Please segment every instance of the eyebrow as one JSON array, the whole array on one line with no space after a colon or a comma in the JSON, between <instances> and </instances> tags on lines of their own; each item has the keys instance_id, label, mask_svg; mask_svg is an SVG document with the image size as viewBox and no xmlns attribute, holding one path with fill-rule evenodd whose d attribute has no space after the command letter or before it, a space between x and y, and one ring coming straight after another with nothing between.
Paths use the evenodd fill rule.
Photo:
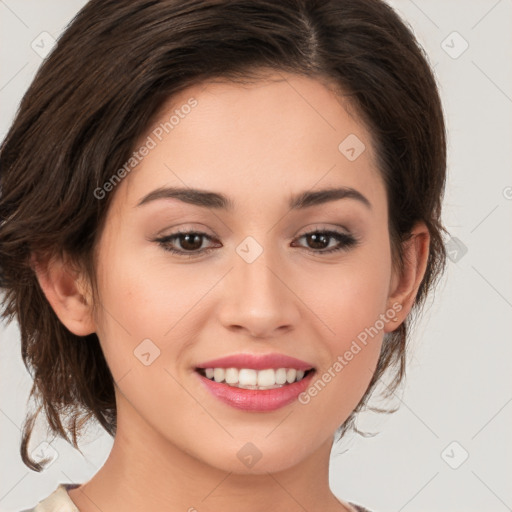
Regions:
<instances>
[{"instance_id":1,"label":"eyebrow","mask_svg":"<svg viewBox=\"0 0 512 512\"><path fill-rule=\"evenodd\" d=\"M233 200L223 194L215 192L191 188L165 187L161 187L145 195L136 206L138 207L156 200L174 198L186 203L201 207L223 210L232 212L235 208L235 204ZM362 194L358 191L350 187L341 187L337 188L331 188L315 191L304 191L291 197L288 205L291 210L302 210L314 206L342 199L354 199L364 204L367 208L372 209L370 201Z\"/></svg>"}]
</instances>

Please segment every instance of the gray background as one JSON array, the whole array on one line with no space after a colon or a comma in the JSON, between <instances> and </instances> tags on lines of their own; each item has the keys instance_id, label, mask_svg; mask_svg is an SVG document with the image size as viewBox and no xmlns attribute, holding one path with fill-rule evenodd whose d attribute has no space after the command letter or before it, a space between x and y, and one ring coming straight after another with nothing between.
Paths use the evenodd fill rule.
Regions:
<instances>
[{"instance_id":1,"label":"gray background","mask_svg":"<svg viewBox=\"0 0 512 512\"><path fill-rule=\"evenodd\" d=\"M381 433L369 439L350 435L334 448L331 469L331 488L340 498L353 500L381 512L512 510L512 489L509 482L512 466L512 445L510 435L512 420L512 345L510 337L512 300L511 272L512 148L512 0L392 0L392 4L410 24L428 54L440 83L449 133L449 173L443 218L452 236L447 273L413 335L411 356L405 390L395 395L392 404L400 404L400 411L391 416L363 415L360 426ZM31 447L55 457L49 469L41 474L24 467L19 454L20 429L26 410L31 380L21 361L17 325L0 325L0 422L1 428L0 511L16 511L36 504L63 482L83 482L91 478L107 458L112 440L98 428L92 428L81 445L84 456L62 441L47 439L44 424L39 426ZM85 1L81 0L0 0L0 137L4 138L21 98L33 78L52 37L56 38Z\"/></svg>"}]
</instances>

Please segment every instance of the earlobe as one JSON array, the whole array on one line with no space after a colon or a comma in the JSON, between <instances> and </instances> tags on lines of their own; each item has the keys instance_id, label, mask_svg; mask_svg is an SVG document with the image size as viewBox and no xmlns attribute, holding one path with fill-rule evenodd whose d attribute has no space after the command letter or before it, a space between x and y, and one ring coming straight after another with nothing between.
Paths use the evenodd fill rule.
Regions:
<instances>
[{"instance_id":1,"label":"earlobe","mask_svg":"<svg viewBox=\"0 0 512 512\"><path fill-rule=\"evenodd\" d=\"M48 258L41 260L34 253L31 258L31 264L42 290L55 313L63 324L73 333L79 336L85 336L96 331L92 313L92 301L90 293L81 274L67 261L59 257Z\"/></svg>"},{"instance_id":2,"label":"earlobe","mask_svg":"<svg viewBox=\"0 0 512 512\"><path fill-rule=\"evenodd\" d=\"M428 261L430 241L430 234L425 224L421 222L415 225L411 233L411 237L403 243L403 255L404 267L401 275L394 275L392 281L388 303L389 308L397 309L396 304L400 304L401 308L397 316L398 322L394 322L388 326L390 331L396 329L410 311L414 303L418 290L426 271Z\"/></svg>"}]
</instances>

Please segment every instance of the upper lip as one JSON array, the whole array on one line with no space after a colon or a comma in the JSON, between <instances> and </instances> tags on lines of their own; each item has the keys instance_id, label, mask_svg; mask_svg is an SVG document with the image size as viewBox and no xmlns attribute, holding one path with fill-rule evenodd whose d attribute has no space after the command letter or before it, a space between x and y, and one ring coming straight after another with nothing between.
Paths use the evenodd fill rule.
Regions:
<instances>
[{"instance_id":1,"label":"upper lip","mask_svg":"<svg viewBox=\"0 0 512 512\"><path fill-rule=\"evenodd\" d=\"M198 365L196 368L232 368L261 370L266 369L291 368L304 371L315 368L312 364L283 354L258 354L243 353L241 354L236 354L204 362Z\"/></svg>"}]
</instances>

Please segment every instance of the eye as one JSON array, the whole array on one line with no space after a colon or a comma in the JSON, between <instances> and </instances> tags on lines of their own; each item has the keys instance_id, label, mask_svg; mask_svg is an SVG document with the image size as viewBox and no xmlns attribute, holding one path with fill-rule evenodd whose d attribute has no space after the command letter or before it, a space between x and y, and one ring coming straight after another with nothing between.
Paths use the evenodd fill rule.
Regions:
<instances>
[{"instance_id":1,"label":"eye","mask_svg":"<svg viewBox=\"0 0 512 512\"><path fill-rule=\"evenodd\" d=\"M298 240L305 238L307 242L313 246L310 251L323 254L327 253L331 253L343 250L347 250L352 247L358 244L358 240L353 235L333 230L318 230L306 233L298 238ZM329 243L334 240L338 241L333 246Z\"/></svg>"},{"instance_id":2,"label":"eye","mask_svg":"<svg viewBox=\"0 0 512 512\"><path fill-rule=\"evenodd\" d=\"M215 240L207 234L202 232L192 231L179 231L153 240L158 243L163 249L174 254L187 258L198 257L213 250L216 247L202 247L205 239L212 241ZM305 248L311 252L320 254L331 253L351 248L358 244L358 240L353 235L333 230L318 230L306 233L297 238L297 240L305 239L313 247ZM333 240L336 242L333 247L331 243ZM176 244L182 247L176 248Z\"/></svg>"},{"instance_id":3,"label":"eye","mask_svg":"<svg viewBox=\"0 0 512 512\"><path fill-rule=\"evenodd\" d=\"M172 234L154 240L165 250L172 253L189 258L199 256L207 252L209 252L215 247L201 248L205 238L209 240L214 240L210 236L203 232L191 231L179 231ZM176 249L173 245L176 241L181 247L181 249Z\"/></svg>"}]
</instances>

